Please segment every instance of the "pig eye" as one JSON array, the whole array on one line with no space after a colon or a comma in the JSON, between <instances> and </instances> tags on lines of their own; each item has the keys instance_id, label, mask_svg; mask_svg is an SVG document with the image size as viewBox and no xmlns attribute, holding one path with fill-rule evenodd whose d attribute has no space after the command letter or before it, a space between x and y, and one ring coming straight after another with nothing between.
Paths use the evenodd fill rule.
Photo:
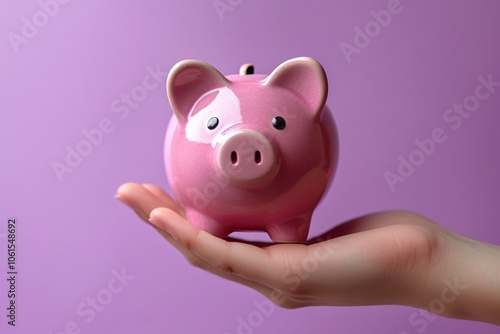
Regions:
<instances>
[{"instance_id":1,"label":"pig eye","mask_svg":"<svg viewBox=\"0 0 500 334\"><path fill-rule=\"evenodd\" d=\"M218 126L219 122L218 118L217 117L213 117L209 119L207 123L207 127L209 130L213 130L214 129Z\"/></svg>"},{"instance_id":2,"label":"pig eye","mask_svg":"<svg viewBox=\"0 0 500 334\"><path fill-rule=\"evenodd\" d=\"M282 130L285 128L286 124L286 122L284 118L280 116L277 116L272 119L272 124L275 129Z\"/></svg>"}]
</instances>

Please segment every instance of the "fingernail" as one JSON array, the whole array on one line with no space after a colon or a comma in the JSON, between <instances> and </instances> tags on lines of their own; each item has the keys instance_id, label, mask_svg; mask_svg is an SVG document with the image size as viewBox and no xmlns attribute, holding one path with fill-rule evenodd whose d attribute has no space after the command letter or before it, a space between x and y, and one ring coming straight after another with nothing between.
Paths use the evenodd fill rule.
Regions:
<instances>
[{"instance_id":1,"label":"fingernail","mask_svg":"<svg viewBox=\"0 0 500 334\"><path fill-rule=\"evenodd\" d=\"M149 216L145 213L139 208L129 203L122 201L122 198L120 194L115 194L114 197L119 200L124 204L129 207L143 220L148 220Z\"/></svg>"},{"instance_id":2,"label":"fingernail","mask_svg":"<svg viewBox=\"0 0 500 334\"><path fill-rule=\"evenodd\" d=\"M153 215L149 217L149 222L163 231L167 232L174 240L177 240L176 236L171 232L168 225L169 225L169 222L163 219L163 220L159 217L157 215Z\"/></svg>"}]
</instances>

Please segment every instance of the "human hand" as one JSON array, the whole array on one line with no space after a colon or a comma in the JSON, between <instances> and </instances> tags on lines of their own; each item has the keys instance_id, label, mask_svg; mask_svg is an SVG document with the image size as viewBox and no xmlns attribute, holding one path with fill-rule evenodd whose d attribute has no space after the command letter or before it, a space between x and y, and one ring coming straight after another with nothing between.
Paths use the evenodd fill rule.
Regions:
<instances>
[{"instance_id":1,"label":"human hand","mask_svg":"<svg viewBox=\"0 0 500 334\"><path fill-rule=\"evenodd\" d=\"M457 235L443 228L424 217L407 211L394 211L371 214L351 220L303 244L277 244L255 243L229 238L225 240L213 236L196 228L185 219L183 209L167 194L157 186L147 184L143 185L129 183L120 187L116 197L135 210L141 219L152 224L160 233L194 265L222 277L247 286L259 292L281 307L292 308L316 305L358 305L397 304L428 308L431 301L442 296L447 280L458 280L458 295L438 311L440 315L493 322L499 321L498 311L483 312L479 315L463 310L468 301L477 297L476 292L466 291L476 284L469 273L463 274L462 264L476 264L480 258L498 260L498 247L481 244ZM499 280L493 276L489 276L493 285ZM492 301L492 306L498 305L499 298Z\"/></svg>"}]
</instances>

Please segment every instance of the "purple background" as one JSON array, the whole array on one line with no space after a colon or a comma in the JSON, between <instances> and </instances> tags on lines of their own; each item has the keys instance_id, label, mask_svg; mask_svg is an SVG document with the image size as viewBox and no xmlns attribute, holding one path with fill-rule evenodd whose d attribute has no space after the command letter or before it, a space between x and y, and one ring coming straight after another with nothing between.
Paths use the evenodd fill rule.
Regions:
<instances>
[{"instance_id":1,"label":"purple background","mask_svg":"<svg viewBox=\"0 0 500 334\"><path fill-rule=\"evenodd\" d=\"M236 73L242 63L253 62L258 73L267 73L289 58L308 55L322 62L330 81L328 102L338 125L340 140L340 163L332 187L313 218L311 236L352 217L379 210L402 208L418 211L454 231L485 242L500 244L498 221L500 210L499 144L500 88L490 95L455 131L442 117L446 110L474 93L480 75L500 81L500 5L499 1L401 0L401 12L371 38L371 43L347 60L340 48L342 42L353 45L356 25L362 29L374 19L369 11L387 9L388 0L342 1L228 1L232 9L219 16L211 1L73 1L59 6L52 18L39 13L43 7L36 1L1 1L0 6L0 148L2 164L0 199L0 278L6 271L6 224L9 217L18 219L18 271L17 328L6 325L7 290L4 277L0 281L0 331L4 333L60 333L68 323L75 322L83 333L237 333L240 319L262 321L250 330L255 333L498 333L498 326L438 317L411 324L413 308L397 306L352 307L315 307L296 310L275 309L270 316L259 314L254 303L265 299L254 291L193 268L156 233L113 197L118 186L128 181L157 183L168 190L162 162L163 137L171 112L164 89L164 80L127 114L113 112L112 104L124 94L139 93L148 67L166 72L180 59L195 58L209 62L226 74ZM447 137L404 182L391 191L383 175L387 171L397 172L399 154L407 158L416 147L414 140L428 138L434 128L442 128ZM59 180L51 165L55 162L65 163L67 145L74 149L85 138L81 131L94 129L107 118L113 128L74 169ZM103 299L114 271L123 270L134 277L92 320L77 314L78 305L99 294ZM40 26L37 33L15 49L9 39L10 32L21 36L25 17L32 22L34 14Z\"/></svg>"}]
</instances>

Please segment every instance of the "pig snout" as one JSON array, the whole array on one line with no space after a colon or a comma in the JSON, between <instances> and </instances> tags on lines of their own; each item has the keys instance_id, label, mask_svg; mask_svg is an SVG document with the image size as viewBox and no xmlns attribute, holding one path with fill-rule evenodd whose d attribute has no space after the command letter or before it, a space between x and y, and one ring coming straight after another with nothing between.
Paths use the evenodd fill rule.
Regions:
<instances>
[{"instance_id":1,"label":"pig snout","mask_svg":"<svg viewBox=\"0 0 500 334\"><path fill-rule=\"evenodd\" d=\"M234 130L224 135L219 143L216 154L217 164L222 173L232 181L244 184L260 184L269 180L274 176L278 168L278 157L276 151L270 141L262 134L253 130L246 129L242 130Z\"/></svg>"}]
</instances>

